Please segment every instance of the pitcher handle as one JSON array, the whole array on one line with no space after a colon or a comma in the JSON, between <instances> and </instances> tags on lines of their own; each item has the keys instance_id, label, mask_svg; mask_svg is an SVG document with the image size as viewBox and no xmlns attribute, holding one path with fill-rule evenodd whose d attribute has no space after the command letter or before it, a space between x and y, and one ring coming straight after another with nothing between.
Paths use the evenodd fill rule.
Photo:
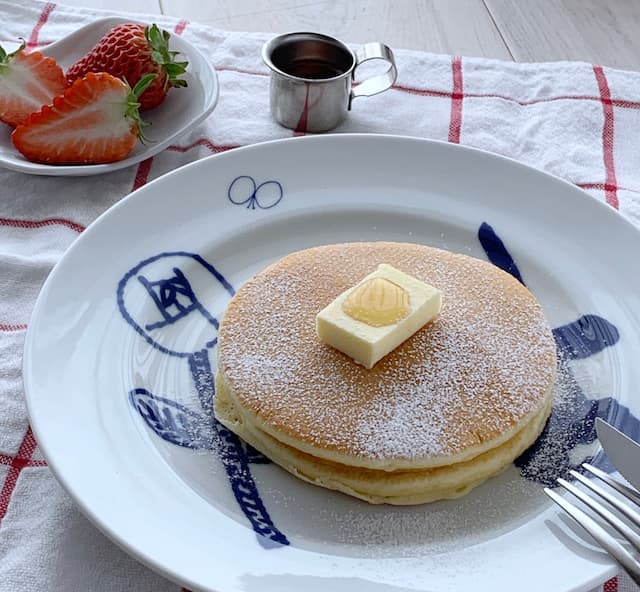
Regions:
<instances>
[{"instance_id":1,"label":"pitcher handle","mask_svg":"<svg viewBox=\"0 0 640 592\"><path fill-rule=\"evenodd\" d=\"M397 78L397 69L394 56L392 50L387 45L377 42L370 42L361 46L356 52L356 70L363 62L374 59L381 59L388 62L389 66L386 72L371 77L364 80L352 89L349 104L349 110L351 107L351 103L354 98L362 96L371 96L382 92L392 87Z\"/></svg>"}]
</instances>

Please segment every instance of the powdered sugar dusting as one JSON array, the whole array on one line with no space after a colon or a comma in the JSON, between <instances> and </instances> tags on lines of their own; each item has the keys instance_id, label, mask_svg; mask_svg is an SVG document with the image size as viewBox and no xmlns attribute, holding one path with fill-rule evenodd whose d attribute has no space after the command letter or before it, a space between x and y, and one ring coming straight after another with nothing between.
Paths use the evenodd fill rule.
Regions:
<instances>
[{"instance_id":1,"label":"powdered sugar dusting","mask_svg":"<svg viewBox=\"0 0 640 592\"><path fill-rule=\"evenodd\" d=\"M302 439L319 448L368 459L397 460L431 459L458 454L495 438L539 410L555 371L555 344L544 315L528 291L503 272L483 261L418 245L390 243L354 243L348 246L327 246L296 253L265 269L240 290L228 308L219 333L219 364L235 394L274 429L293 438ZM376 268L379 263L388 263L442 290L444 297L441 315L368 371L337 351L319 342L315 333L315 315L333 298Z\"/></svg>"}]
</instances>

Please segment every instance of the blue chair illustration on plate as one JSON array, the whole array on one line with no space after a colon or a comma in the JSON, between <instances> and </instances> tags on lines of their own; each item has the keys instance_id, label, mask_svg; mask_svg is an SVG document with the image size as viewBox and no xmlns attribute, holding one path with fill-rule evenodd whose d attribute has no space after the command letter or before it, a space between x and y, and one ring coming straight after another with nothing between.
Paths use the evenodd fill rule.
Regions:
<instances>
[{"instance_id":1,"label":"blue chair illustration on plate","mask_svg":"<svg viewBox=\"0 0 640 592\"><path fill-rule=\"evenodd\" d=\"M206 285L207 290L218 289L228 298L234 295L233 287L213 266L197 254L185 252L166 252L143 260L124 275L117 288L117 300L120 311L127 323L152 347L166 355L186 359L201 408L196 411L168 398L159 396L142 387L132 389L129 393L130 402L146 423L156 434L166 441L179 446L201 450L217 450L236 500L258 537L258 541L267 548L289 544L286 536L275 527L263 502L250 470L250 464L270 462L214 419L213 412L215 389L214 377L209 358L209 352L217 343L218 321L198 297L198 286Z\"/></svg>"}]
</instances>

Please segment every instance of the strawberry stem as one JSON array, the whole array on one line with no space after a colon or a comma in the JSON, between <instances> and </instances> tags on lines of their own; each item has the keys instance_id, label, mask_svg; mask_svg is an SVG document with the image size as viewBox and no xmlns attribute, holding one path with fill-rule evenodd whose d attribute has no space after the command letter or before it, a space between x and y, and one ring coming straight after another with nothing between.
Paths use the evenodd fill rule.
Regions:
<instances>
[{"instance_id":1,"label":"strawberry stem","mask_svg":"<svg viewBox=\"0 0 640 592\"><path fill-rule=\"evenodd\" d=\"M139 139L144 143L148 141L143 132L143 128L151 125L140 117L139 109L140 105L139 99L142 94L152 82L156 78L156 74L150 73L141 77L129 94L127 98L125 112L126 117L133 120L137 126L137 134Z\"/></svg>"},{"instance_id":2,"label":"strawberry stem","mask_svg":"<svg viewBox=\"0 0 640 592\"><path fill-rule=\"evenodd\" d=\"M21 42L22 42L20 46L14 51L8 54L4 48L0 46L0 68L7 67L13 57L25 49L26 43L24 39L20 38Z\"/></svg>"},{"instance_id":3,"label":"strawberry stem","mask_svg":"<svg viewBox=\"0 0 640 592\"><path fill-rule=\"evenodd\" d=\"M175 57L180 53L176 51L170 51L168 44L171 35L166 31L159 28L155 23L150 26L145 28L145 36L151 48L151 55L153 60L164 69L167 75L167 84L173 87L186 87L188 82L178 77L186 72L188 62L184 61L175 61Z\"/></svg>"}]
</instances>

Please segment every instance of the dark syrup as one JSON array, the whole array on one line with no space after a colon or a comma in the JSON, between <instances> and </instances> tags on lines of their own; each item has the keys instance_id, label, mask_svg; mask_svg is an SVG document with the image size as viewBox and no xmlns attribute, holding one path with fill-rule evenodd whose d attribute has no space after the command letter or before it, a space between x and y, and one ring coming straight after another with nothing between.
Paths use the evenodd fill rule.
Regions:
<instances>
[{"instance_id":1,"label":"dark syrup","mask_svg":"<svg viewBox=\"0 0 640 592\"><path fill-rule=\"evenodd\" d=\"M291 61L282 68L283 71L293 76L309 79L327 79L339 76L346 71L338 67L334 64L323 60L310 58L302 58Z\"/></svg>"}]
</instances>

